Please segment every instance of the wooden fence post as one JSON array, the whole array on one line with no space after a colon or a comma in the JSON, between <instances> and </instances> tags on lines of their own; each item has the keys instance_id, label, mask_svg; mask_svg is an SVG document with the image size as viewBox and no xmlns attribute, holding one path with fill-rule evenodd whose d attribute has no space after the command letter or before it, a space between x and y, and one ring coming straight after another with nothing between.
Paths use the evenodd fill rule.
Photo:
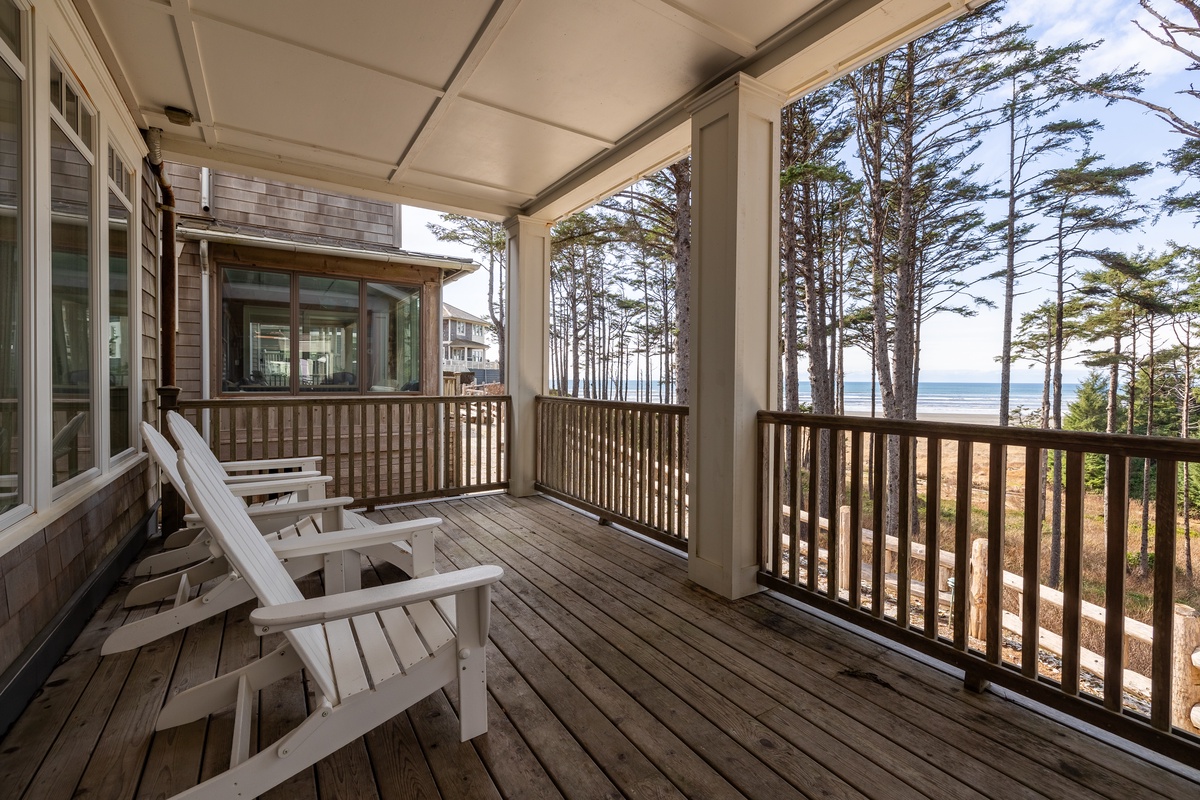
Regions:
<instances>
[{"instance_id":1,"label":"wooden fence post","mask_svg":"<svg viewBox=\"0 0 1200 800\"><path fill-rule=\"evenodd\" d=\"M986 594L988 565L987 552L987 541L984 537L973 540L968 568L968 591L967 598L968 636L978 639L984 639L986 634Z\"/></svg>"},{"instance_id":2,"label":"wooden fence post","mask_svg":"<svg viewBox=\"0 0 1200 800\"><path fill-rule=\"evenodd\" d=\"M1200 733L1200 613L1187 605L1175 604L1173 655L1172 693L1171 704L1173 725L1194 734Z\"/></svg>"},{"instance_id":3,"label":"wooden fence post","mask_svg":"<svg viewBox=\"0 0 1200 800\"><path fill-rule=\"evenodd\" d=\"M861 531L850 531L850 506L844 505L838 508L838 535L837 540L838 586L842 589L849 591L849 584L852 577L856 580L861 572L861 565L855 565L853 571L849 562L851 549L850 540L852 535L857 536L861 535Z\"/></svg>"}]
</instances>

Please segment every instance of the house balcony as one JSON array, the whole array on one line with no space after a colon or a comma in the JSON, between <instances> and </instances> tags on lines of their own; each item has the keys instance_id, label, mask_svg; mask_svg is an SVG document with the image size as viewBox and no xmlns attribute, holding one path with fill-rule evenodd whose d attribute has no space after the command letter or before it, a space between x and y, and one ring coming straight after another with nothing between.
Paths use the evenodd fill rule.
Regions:
<instances>
[{"instance_id":1,"label":"house balcony","mask_svg":"<svg viewBox=\"0 0 1200 800\"><path fill-rule=\"evenodd\" d=\"M770 593L730 602L688 582L684 556L606 527L549 499L485 495L373 512L376 519L396 520L436 514L444 520L438 539L438 567L444 571L484 562L503 566L506 574L494 592L489 661L489 731L485 737L459 744L455 693L437 693L263 797L782 797L962 798L969 797L1184 798L1200 792L1195 772L1169 768L1044 717L1007 695L966 691L959 676ZM99 658L99 645L114 627L154 609L123 609L124 585L112 593L0 748L0 771L9 797L46 798L89 796L113 799L171 796L224 767L233 738L231 711L160 734L152 727L164 700L180 689L242 665L275 646L252 635L246 621L251 604L131 653ZM298 676L263 693L251 746L264 747L305 716L306 690ZM387 566L369 565L364 583L395 578Z\"/></svg>"}]
</instances>

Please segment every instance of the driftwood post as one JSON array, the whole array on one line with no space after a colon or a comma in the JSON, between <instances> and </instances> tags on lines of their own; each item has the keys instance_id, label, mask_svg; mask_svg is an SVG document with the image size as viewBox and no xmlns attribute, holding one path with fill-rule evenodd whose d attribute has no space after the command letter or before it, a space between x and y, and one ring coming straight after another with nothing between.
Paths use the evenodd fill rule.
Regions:
<instances>
[{"instance_id":1,"label":"driftwood post","mask_svg":"<svg viewBox=\"0 0 1200 800\"><path fill-rule=\"evenodd\" d=\"M1191 733L1200 733L1200 613L1185 604L1175 604L1175 610L1171 709L1173 725Z\"/></svg>"},{"instance_id":2,"label":"driftwood post","mask_svg":"<svg viewBox=\"0 0 1200 800\"><path fill-rule=\"evenodd\" d=\"M984 639L986 634L986 596L988 561L987 556L987 540L983 538L973 540L968 568L968 587L967 602L968 636L978 639Z\"/></svg>"},{"instance_id":3,"label":"driftwood post","mask_svg":"<svg viewBox=\"0 0 1200 800\"><path fill-rule=\"evenodd\" d=\"M854 570L851 569L850 558L850 537L862 535L859 531L850 531L850 506L840 506L838 512L837 560L839 569L838 584L840 590L849 590L849 586L852 575L857 576L861 570L860 565L855 565Z\"/></svg>"}]
</instances>

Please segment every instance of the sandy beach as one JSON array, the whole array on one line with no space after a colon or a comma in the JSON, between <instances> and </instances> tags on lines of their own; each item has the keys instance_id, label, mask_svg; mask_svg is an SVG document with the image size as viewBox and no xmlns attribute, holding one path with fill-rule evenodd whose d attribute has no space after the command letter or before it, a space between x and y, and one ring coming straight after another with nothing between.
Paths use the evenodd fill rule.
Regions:
<instances>
[{"instance_id":1,"label":"sandy beach","mask_svg":"<svg viewBox=\"0 0 1200 800\"><path fill-rule=\"evenodd\" d=\"M918 412L917 417L919 421L988 425L997 425L999 418L998 413L946 413L934 412L930 413ZM847 416L870 417L870 413L850 410L845 412Z\"/></svg>"}]
</instances>

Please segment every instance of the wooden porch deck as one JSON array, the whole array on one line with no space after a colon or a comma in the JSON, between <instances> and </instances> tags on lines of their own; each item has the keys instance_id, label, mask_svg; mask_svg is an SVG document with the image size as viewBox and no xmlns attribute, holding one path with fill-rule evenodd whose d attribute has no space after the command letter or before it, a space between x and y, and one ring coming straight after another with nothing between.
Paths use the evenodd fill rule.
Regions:
<instances>
[{"instance_id":1,"label":"wooden porch deck","mask_svg":"<svg viewBox=\"0 0 1200 800\"><path fill-rule=\"evenodd\" d=\"M437 514L446 520L438 549L441 570L483 562L501 564L507 572L494 598L489 661L490 733L470 743L459 744L454 695L438 693L265 796L281 798L472 798L745 797L997 798L1200 798L1200 783L1040 717L994 694L971 695L954 678L766 596L730 603L686 583L683 559L607 528L547 500L492 495L377 512L391 519ZM249 606L138 651L99 659L99 645L114 626L148 611L122 609L122 588L112 594L21 719L0 743L0 796L18 798L88 797L118 800L169 796L226 767L232 732L232 712L156 735L152 725L166 695L249 661L274 643L258 641L245 622ZM261 694L257 740L267 745L305 715L305 688L298 678Z\"/></svg>"}]
</instances>

